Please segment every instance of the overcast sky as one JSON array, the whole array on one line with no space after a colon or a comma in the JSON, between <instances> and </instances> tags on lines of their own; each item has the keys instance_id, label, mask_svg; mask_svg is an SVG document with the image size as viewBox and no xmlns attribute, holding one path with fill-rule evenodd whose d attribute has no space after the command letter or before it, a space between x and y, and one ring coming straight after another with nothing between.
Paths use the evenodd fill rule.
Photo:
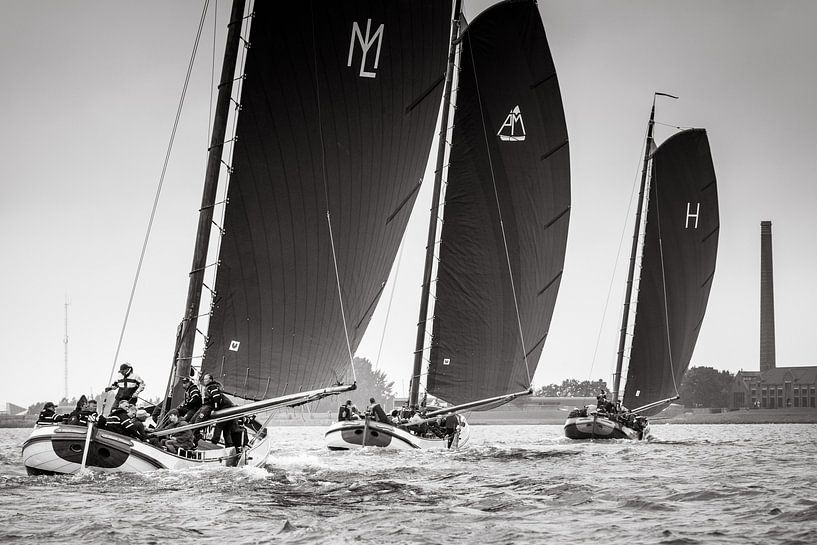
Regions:
<instances>
[{"instance_id":1,"label":"overcast sky","mask_svg":"<svg viewBox=\"0 0 817 545\"><path fill-rule=\"evenodd\" d=\"M171 363L176 326L182 317L204 170L208 130L213 21L208 23L119 358L114 357L201 10L202 1L0 1L0 185L0 286L3 294L0 326L3 360L0 400L23 404L62 397L66 294L69 298L69 396L103 389L116 362L130 361L148 383L147 395L163 393ZM533 384L542 385L568 378L610 378L616 350L628 249L616 264L623 232L626 247L631 233L630 200L637 174L653 91L677 94L681 100L658 102L658 142L674 131L665 125L707 128L719 187L721 228L717 267L708 308L692 363L730 370L758 369L760 221L773 221L777 365L817 365L817 179L817 32L817 2L805 0L746 1L570 1L539 2L561 86L571 146L572 208L567 257L556 311ZM404 392L412 359L430 184L425 184L409 227L388 322L384 320L392 291L392 277L358 354L377 361L381 338L385 339L378 364ZM217 55L221 55L228 2L219 2ZM612 289L606 320L601 317Z\"/></svg>"}]
</instances>

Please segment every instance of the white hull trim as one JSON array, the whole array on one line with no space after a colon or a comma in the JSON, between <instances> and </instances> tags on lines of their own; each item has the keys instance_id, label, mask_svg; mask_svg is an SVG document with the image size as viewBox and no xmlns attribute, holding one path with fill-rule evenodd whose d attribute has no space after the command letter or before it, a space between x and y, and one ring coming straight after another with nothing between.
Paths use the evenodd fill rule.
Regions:
<instances>
[{"instance_id":1,"label":"white hull trim","mask_svg":"<svg viewBox=\"0 0 817 545\"><path fill-rule=\"evenodd\" d=\"M370 446L398 450L429 449L448 449L448 438L426 438L415 435L406 430L394 425L373 421L358 420L337 422L331 425L325 433L325 442L327 447L332 450L343 450L361 448ZM458 440L450 448L457 448L465 446L470 438L470 427L461 416L462 423L460 427Z\"/></svg>"},{"instance_id":2,"label":"white hull trim","mask_svg":"<svg viewBox=\"0 0 817 545\"><path fill-rule=\"evenodd\" d=\"M179 469L195 467L247 465L259 467L265 464L271 448L270 433L258 440L237 459L234 447L205 450L180 451L178 456L163 449L104 429L95 429L88 450L86 467L95 471L111 473L139 473L164 469ZM83 453L85 449L87 430L85 426L61 425L36 426L21 448L23 461L29 474L75 474L81 470Z\"/></svg>"}]
</instances>

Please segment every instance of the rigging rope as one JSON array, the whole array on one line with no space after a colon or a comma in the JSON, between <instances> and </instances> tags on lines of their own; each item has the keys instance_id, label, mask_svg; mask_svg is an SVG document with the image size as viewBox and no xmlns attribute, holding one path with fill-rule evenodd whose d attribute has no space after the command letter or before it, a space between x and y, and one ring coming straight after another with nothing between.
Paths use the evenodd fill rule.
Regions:
<instances>
[{"instance_id":1,"label":"rigging rope","mask_svg":"<svg viewBox=\"0 0 817 545\"><path fill-rule=\"evenodd\" d=\"M468 37L469 49L475 81L475 86L480 110L483 133L491 174L492 183L502 236L505 255L514 302L514 306L516 315L519 334L528 382L529 387L532 383L532 380L529 367L526 347L522 327L517 296L513 277L513 273L507 244L506 235L496 183L491 153L489 144L486 124L476 70L475 62L469 33Z\"/></svg>"},{"instance_id":2,"label":"rigging rope","mask_svg":"<svg viewBox=\"0 0 817 545\"><path fill-rule=\"evenodd\" d=\"M624 223L622 227L619 244L614 263L613 273L608 287L608 291L595 345L589 373L588 380L592 380L592 373L597 356L603 329L612 294L616 274L621 256L623 245L627 232L627 227L639 181L639 175L641 171L641 153L639 153L636 170L634 177L627 211ZM646 140L646 136L650 128L646 127L643 140Z\"/></svg>"},{"instance_id":3,"label":"rigging rope","mask_svg":"<svg viewBox=\"0 0 817 545\"><path fill-rule=\"evenodd\" d=\"M194 44L176 114L161 173L139 259L119 339L114 356L112 369L107 384L111 384L115 371L136 289L152 227L171 154L175 137L184 103L188 87L208 8L209 0L205 0ZM104 401L100 413L104 413L105 403Z\"/></svg>"},{"instance_id":4,"label":"rigging rope","mask_svg":"<svg viewBox=\"0 0 817 545\"><path fill-rule=\"evenodd\" d=\"M404 231L403 240L401 243L395 268L394 278L392 288L390 295L383 327L374 368L377 371L379 367L379 362L389 319L398 276L405 243L405 233Z\"/></svg>"},{"instance_id":5,"label":"rigging rope","mask_svg":"<svg viewBox=\"0 0 817 545\"><path fill-rule=\"evenodd\" d=\"M325 143L322 124L319 83L316 36L314 22L313 2L310 3L313 50L315 80L315 86L318 120L319 137L321 145L321 152L322 174L326 207L326 214L330 239L336 284L338 292L339 302L350 365L352 372L353 381L356 382L356 375L344 307L343 300L342 290L340 282L338 266L330 213L327 176Z\"/></svg>"}]
</instances>

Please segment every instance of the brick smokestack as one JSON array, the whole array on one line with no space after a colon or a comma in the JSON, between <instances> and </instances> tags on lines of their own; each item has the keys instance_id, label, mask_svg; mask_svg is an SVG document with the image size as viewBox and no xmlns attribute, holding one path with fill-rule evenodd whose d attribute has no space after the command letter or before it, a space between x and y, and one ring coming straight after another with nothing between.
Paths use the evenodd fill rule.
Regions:
<instances>
[{"instance_id":1,"label":"brick smokestack","mask_svg":"<svg viewBox=\"0 0 817 545\"><path fill-rule=\"evenodd\" d=\"M771 221L761 221L761 279L760 302L760 351L759 370L763 372L776 367L775 348L774 304L773 281L773 266Z\"/></svg>"}]
</instances>

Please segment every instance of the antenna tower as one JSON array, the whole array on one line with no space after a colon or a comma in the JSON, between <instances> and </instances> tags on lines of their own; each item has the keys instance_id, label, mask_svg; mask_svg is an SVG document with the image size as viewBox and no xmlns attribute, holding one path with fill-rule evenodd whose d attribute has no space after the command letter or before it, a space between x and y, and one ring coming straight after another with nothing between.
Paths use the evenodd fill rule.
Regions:
<instances>
[{"instance_id":1,"label":"antenna tower","mask_svg":"<svg viewBox=\"0 0 817 545\"><path fill-rule=\"evenodd\" d=\"M69 301L67 295L66 295L64 307L65 311L65 325L64 348L64 398L67 399L68 397L68 344L69 340L68 335L68 311Z\"/></svg>"}]
</instances>

